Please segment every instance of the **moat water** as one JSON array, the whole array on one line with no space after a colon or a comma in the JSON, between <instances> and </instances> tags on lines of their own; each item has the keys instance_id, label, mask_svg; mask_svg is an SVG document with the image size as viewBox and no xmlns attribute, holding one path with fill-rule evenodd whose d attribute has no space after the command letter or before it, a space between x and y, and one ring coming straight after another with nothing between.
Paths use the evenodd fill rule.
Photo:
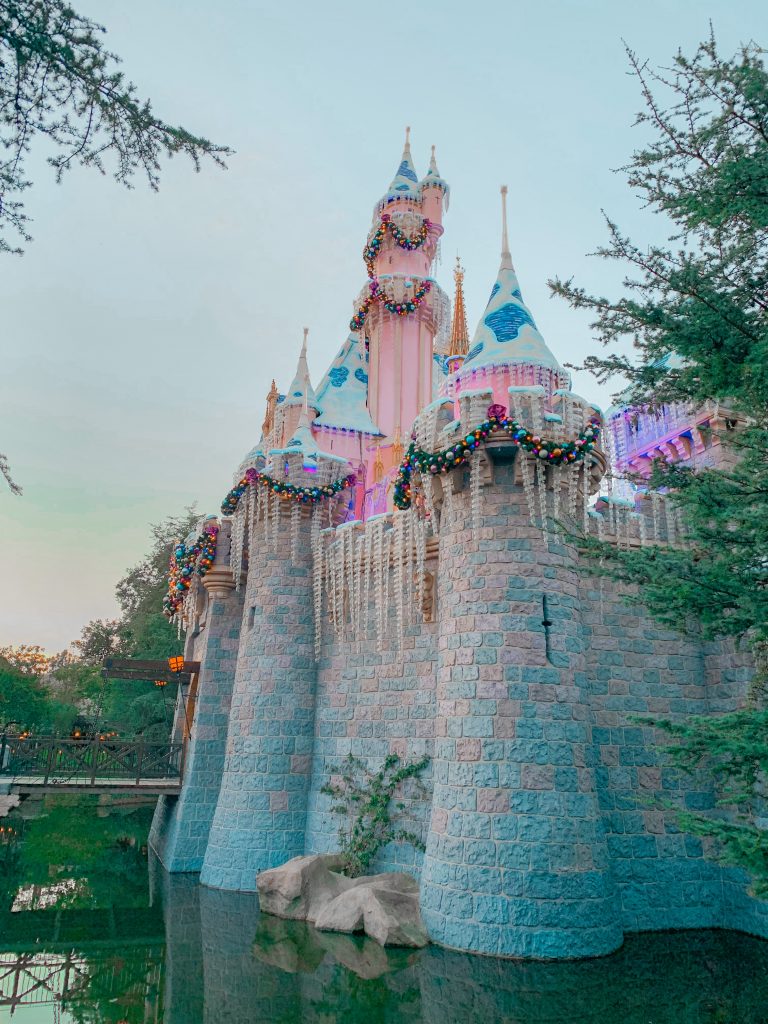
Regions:
<instances>
[{"instance_id":1,"label":"moat water","mask_svg":"<svg viewBox=\"0 0 768 1024\"><path fill-rule=\"evenodd\" d=\"M302 923L284 922L259 913L256 897L204 889L194 876L168 876L147 854L145 843L151 808L138 806L98 807L79 801L41 807L17 828L22 837L0 848L0 1020L23 1024L286 1024L402 1024L768 1024L768 942L727 932L663 933L630 937L618 953L600 960L565 963L521 963L464 955L432 946L420 951L384 950L369 939L319 933Z\"/></svg>"}]
</instances>

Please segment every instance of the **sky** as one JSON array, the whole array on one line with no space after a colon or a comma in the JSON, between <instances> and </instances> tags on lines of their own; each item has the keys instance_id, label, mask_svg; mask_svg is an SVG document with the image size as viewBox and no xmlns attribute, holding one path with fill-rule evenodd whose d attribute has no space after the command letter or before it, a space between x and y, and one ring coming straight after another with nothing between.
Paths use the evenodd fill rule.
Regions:
<instances>
[{"instance_id":1,"label":"sky","mask_svg":"<svg viewBox=\"0 0 768 1024\"><path fill-rule=\"evenodd\" d=\"M25 493L19 498L0 488L3 567L0 595L0 643L36 643L55 651L75 640L88 620L115 616L114 584L150 547L150 525L195 503L201 513L216 512L242 456L257 442L271 379L284 389L294 373L304 326L309 327L309 367L316 385L346 336L353 301L367 277L361 256L373 208L397 169L407 124L418 175L426 171L431 143L452 195L435 278L451 294L454 255L462 257L470 332L480 318L498 267L500 242L499 184L509 185L510 243L524 298L559 361L578 363L595 348L587 316L550 297L547 280L559 275L602 294L618 294L622 271L589 255L605 240L603 209L642 245L664 238L664 227L632 194L618 169L647 137L632 122L642 103L621 40L655 64L667 64L679 47L691 53L713 23L723 53L750 39L767 42L768 9L762 0L538 0L480 0L391 5L346 2L203 0L78 0L75 7L108 27L107 44L160 117L233 148L226 172L209 165L198 174L181 158L165 165L158 194L138 180L130 191L92 170L75 169L57 186L38 149L28 167L34 186L25 194L34 238L23 257L0 256L0 445ZM607 407L612 390L577 372L574 389Z\"/></svg>"}]
</instances>

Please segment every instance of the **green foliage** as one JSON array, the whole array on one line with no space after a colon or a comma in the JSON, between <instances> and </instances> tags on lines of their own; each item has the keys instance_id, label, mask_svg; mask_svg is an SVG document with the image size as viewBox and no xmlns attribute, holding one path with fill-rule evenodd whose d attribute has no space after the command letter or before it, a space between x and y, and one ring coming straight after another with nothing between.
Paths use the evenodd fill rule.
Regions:
<instances>
[{"instance_id":1,"label":"green foliage","mask_svg":"<svg viewBox=\"0 0 768 1024\"><path fill-rule=\"evenodd\" d=\"M38 729L49 720L49 709L45 691L38 678L12 665L5 658L0 658L0 732L10 727L20 731L24 729Z\"/></svg>"},{"instance_id":2,"label":"green foliage","mask_svg":"<svg viewBox=\"0 0 768 1024\"><path fill-rule=\"evenodd\" d=\"M696 410L708 402L720 407L720 467L693 473L685 467L656 462L650 486L668 491L686 520L688 535L686 547L622 550L586 537L580 543L597 573L632 584L653 615L670 627L692 629L707 638L728 636L751 647L759 669L746 710L712 719L692 718L683 723L657 723L678 741L670 754L681 767L707 769L721 789L724 804L736 806L735 819L720 808L712 814L682 815L680 826L713 838L723 860L743 866L755 877L755 892L768 893L768 841L759 821L761 767L765 768L764 712L760 711L768 645L768 316L768 74L758 45L745 45L733 58L722 58L712 36L689 58L679 52L670 68L655 72L627 51L646 103L636 122L650 131L651 142L634 153L625 169L630 187L650 211L663 215L672 226L668 242L644 249L634 244L609 220L609 242L597 255L626 267L625 294L615 299L592 296L568 281L551 281L553 292L594 315L593 328L610 352L588 358L584 365L603 381L618 373L630 380L621 400L643 410L676 401ZM637 358L618 355L614 346L631 340Z\"/></svg>"},{"instance_id":3,"label":"green foliage","mask_svg":"<svg viewBox=\"0 0 768 1024\"><path fill-rule=\"evenodd\" d=\"M172 516L151 527L152 545L148 554L117 582L116 593L122 614L117 620L94 620L83 628L80 639L73 644L84 664L98 669L107 656L160 660L183 653L183 643L162 613L162 601L167 585L169 562L176 538L185 536L193 527L198 518L193 509L188 509L180 516ZM123 737L140 735L149 740L166 738L172 721L173 704L176 694L172 687L158 688L151 682L114 680L103 686L102 725L116 729Z\"/></svg>"},{"instance_id":4,"label":"green foliage","mask_svg":"<svg viewBox=\"0 0 768 1024\"><path fill-rule=\"evenodd\" d=\"M398 827L396 823L406 809L405 802L395 799L402 784L411 779L421 787L419 775L430 763L429 756L413 762L402 763L397 754L390 754L376 773L370 771L363 760L350 754L339 767L331 767L331 780L322 787L321 792L336 801L331 810L347 819L339 830L341 852L345 860L344 873L353 878L365 873L380 849L390 842L397 841L407 842L423 851L424 846L419 836L412 832Z\"/></svg>"},{"instance_id":5,"label":"green foliage","mask_svg":"<svg viewBox=\"0 0 768 1024\"><path fill-rule=\"evenodd\" d=\"M0 229L9 229L28 242L27 219L20 196L30 185L24 165L33 143L47 144L48 160L58 179L76 163L106 173L109 160L115 180L129 187L136 172L143 174L152 188L158 189L161 158L183 153L198 170L202 159L208 157L221 166L229 150L161 120L154 113L148 100L141 99L134 85L118 70L119 58L103 47L104 28L73 10L64 0L5 0L0 6L0 152ZM0 236L0 251L21 252Z\"/></svg>"}]
</instances>

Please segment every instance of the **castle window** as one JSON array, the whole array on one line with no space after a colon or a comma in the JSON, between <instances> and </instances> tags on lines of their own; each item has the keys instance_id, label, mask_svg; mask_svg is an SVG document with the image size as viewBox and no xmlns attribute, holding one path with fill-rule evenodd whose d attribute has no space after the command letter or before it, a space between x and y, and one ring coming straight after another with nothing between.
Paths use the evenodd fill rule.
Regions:
<instances>
[{"instance_id":1,"label":"castle window","mask_svg":"<svg viewBox=\"0 0 768 1024\"><path fill-rule=\"evenodd\" d=\"M247 629L252 630L254 626L255 618L255 606L251 606L248 611L247 624Z\"/></svg>"},{"instance_id":2,"label":"castle window","mask_svg":"<svg viewBox=\"0 0 768 1024\"><path fill-rule=\"evenodd\" d=\"M543 615L542 624L544 628L545 650L545 655L548 662L552 664L550 644L550 630L553 624L549 616L547 594L542 594L542 613Z\"/></svg>"}]
</instances>

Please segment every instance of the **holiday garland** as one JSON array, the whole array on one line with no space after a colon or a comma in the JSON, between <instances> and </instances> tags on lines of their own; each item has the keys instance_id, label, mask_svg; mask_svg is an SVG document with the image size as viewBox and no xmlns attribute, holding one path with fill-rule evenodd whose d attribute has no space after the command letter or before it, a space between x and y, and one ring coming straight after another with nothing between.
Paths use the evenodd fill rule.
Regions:
<instances>
[{"instance_id":1,"label":"holiday garland","mask_svg":"<svg viewBox=\"0 0 768 1024\"><path fill-rule=\"evenodd\" d=\"M374 301L381 301L385 308L394 315L404 317L415 311L420 306L431 289L432 285L431 281L425 279L419 287L410 298L401 302L396 302L387 298L377 279L373 278L370 282L369 289L369 294L350 321L350 330L359 331L364 325L370 308Z\"/></svg>"},{"instance_id":2,"label":"holiday garland","mask_svg":"<svg viewBox=\"0 0 768 1024\"><path fill-rule=\"evenodd\" d=\"M381 250L387 231L391 234L396 244L405 250L412 251L421 247L427 240L430 224L430 220L425 217L417 234L413 236L409 236L398 227L389 214L383 214L376 231L372 237L367 243L363 253L363 258L367 268L369 277L374 279L374 263Z\"/></svg>"},{"instance_id":3,"label":"holiday garland","mask_svg":"<svg viewBox=\"0 0 768 1024\"><path fill-rule=\"evenodd\" d=\"M315 504L323 499L332 497L342 490L354 486L356 476L350 475L331 484L312 487L300 487L286 483L250 467L243 478L228 493L222 503L221 510L223 515L230 516L234 514L244 493L250 485L260 484L283 499L292 498L301 503Z\"/></svg>"},{"instance_id":4,"label":"holiday garland","mask_svg":"<svg viewBox=\"0 0 768 1024\"><path fill-rule=\"evenodd\" d=\"M168 593L163 600L163 612L167 618L172 619L178 612L193 581L195 574L201 578L205 576L213 564L216 551L216 544L219 526L213 523L208 523L194 542L188 546L180 542L175 548L170 560Z\"/></svg>"},{"instance_id":5,"label":"holiday garland","mask_svg":"<svg viewBox=\"0 0 768 1024\"><path fill-rule=\"evenodd\" d=\"M419 448L412 442L399 468L394 488L393 499L396 507L404 511L411 506L411 478L414 471L433 474L445 473L467 461L467 454L474 450L494 432L500 430L506 431L516 445L552 465L558 466L581 461L596 445L600 430L600 420L592 416L588 424L575 440L561 442L544 438L523 426L516 420L507 418L503 406L492 405L488 411L488 419L447 448L440 452L431 453Z\"/></svg>"}]
</instances>

